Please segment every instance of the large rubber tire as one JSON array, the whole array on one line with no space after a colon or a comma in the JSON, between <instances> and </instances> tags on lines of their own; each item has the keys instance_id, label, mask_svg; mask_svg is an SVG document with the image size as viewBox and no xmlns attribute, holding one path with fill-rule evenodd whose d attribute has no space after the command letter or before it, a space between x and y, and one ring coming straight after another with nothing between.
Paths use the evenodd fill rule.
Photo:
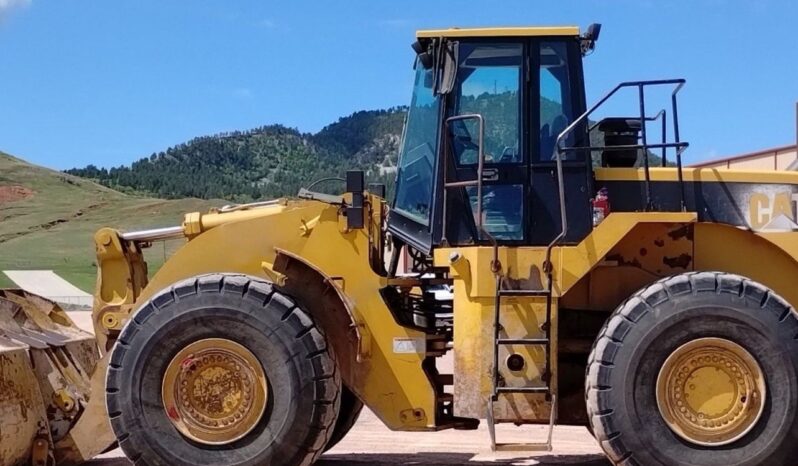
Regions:
<instances>
[{"instance_id":1,"label":"large rubber tire","mask_svg":"<svg viewBox=\"0 0 798 466\"><path fill-rule=\"evenodd\" d=\"M614 464L651 466L660 465L722 466L785 465L795 464L798 453L798 322L794 309L783 299L765 287L742 277L724 273L701 272L679 275L662 280L638 292L613 313L598 336L589 359L585 389L588 414L597 439ZM701 337L713 337L727 339L740 345L756 359L764 374L767 393L762 414L750 432L728 445L702 447L682 439L671 430L660 415L656 399L656 383L659 370L669 355L684 343Z\"/></svg>"},{"instance_id":2,"label":"large rubber tire","mask_svg":"<svg viewBox=\"0 0 798 466\"><path fill-rule=\"evenodd\" d=\"M191 466L308 465L315 461L328 441L336 421L340 401L341 383L334 357L321 332L310 317L290 299L278 292L267 282L243 275L213 274L182 281L161 292L141 307L124 329L113 349L108 371L106 398L112 427L125 454L137 465ZM163 372L176 353L190 343L207 338L226 338L245 346L260 362L268 380L268 403L259 424L243 438L229 444L214 446L194 442L181 435L168 418L163 407L161 391Z\"/></svg>"},{"instance_id":3,"label":"large rubber tire","mask_svg":"<svg viewBox=\"0 0 798 466\"><path fill-rule=\"evenodd\" d=\"M364 405L351 390L344 386L342 390L339 414L332 434L327 444L324 449L325 452L331 449L336 445L344 438L354 425L359 417Z\"/></svg>"}]
</instances>

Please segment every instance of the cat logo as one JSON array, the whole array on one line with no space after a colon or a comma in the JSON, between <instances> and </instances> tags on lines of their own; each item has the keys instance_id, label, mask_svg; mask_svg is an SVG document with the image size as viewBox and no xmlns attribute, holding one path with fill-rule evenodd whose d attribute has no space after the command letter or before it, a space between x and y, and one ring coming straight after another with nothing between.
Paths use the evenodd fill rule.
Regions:
<instances>
[{"instance_id":1,"label":"cat logo","mask_svg":"<svg viewBox=\"0 0 798 466\"><path fill-rule=\"evenodd\" d=\"M793 193L789 191L782 191L768 194L757 192L751 193L749 199L749 215L748 222L751 229L757 231L794 231L798 230L798 223L796 223L796 208L798 205L798 193Z\"/></svg>"}]
</instances>

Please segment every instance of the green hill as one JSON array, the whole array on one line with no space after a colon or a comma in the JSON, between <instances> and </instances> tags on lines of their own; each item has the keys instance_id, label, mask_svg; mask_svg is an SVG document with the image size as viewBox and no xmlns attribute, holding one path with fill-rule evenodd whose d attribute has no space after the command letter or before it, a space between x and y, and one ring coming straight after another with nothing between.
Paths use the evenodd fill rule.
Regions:
<instances>
[{"instance_id":1,"label":"green hill","mask_svg":"<svg viewBox=\"0 0 798 466\"><path fill-rule=\"evenodd\" d=\"M184 213L201 210L230 201L240 202L296 194L300 187L322 177L340 177L349 168L365 169L370 180L392 185L405 108L358 112L343 118L312 135L278 125L266 126L252 130L197 138L126 166L104 169L91 166L62 173L33 165L0 151L0 270L27 269L51 269L84 290L93 291L96 274L92 237L95 231L104 226L137 229L180 224ZM151 274L180 242L173 241L146 251ZM0 273L0 288L14 285ZM333 183L327 186L332 191L339 191L342 186Z\"/></svg>"},{"instance_id":2,"label":"green hill","mask_svg":"<svg viewBox=\"0 0 798 466\"><path fill-rule=\"evenodd\" d=\"M211 205L221 203L196 199L166 200L141 197L121 193L88 180L33 165L0 151L0 270L27 269L52 269L77 286L90 292L94 289L96 270L94 259L93 233L104 225L126 229L176 225L181 222L183 213L206 209ZM153 270L160 266L165 252L161 247L147 252ZM13 284L0 273L0 287L9 287ZM178 246L172 242L170 249Z\"/></svg>"},{"instance_id":3,"label":"green hill","mask_svg":"<svg viewBox=\"0 0 798 466\"><path fill-rule=\"evenodd\" d=\"M241 202L296 194L301 187L321 178L343 176L346 170L355 168L365 170L369 181L393 185L394 171L405 111L404 107L386 110L362 111L340 119L315 134L309 134L279 125L266 126L247 131L235 132L197 138L139 160L128 166L115 167L108 169L91 166L67 170L69 174L87 178L114 189L170 199L193 197L206 199L219 198ZM340 190L341 184L330 186L335 192Z\"/></svg>"}]
</instances>

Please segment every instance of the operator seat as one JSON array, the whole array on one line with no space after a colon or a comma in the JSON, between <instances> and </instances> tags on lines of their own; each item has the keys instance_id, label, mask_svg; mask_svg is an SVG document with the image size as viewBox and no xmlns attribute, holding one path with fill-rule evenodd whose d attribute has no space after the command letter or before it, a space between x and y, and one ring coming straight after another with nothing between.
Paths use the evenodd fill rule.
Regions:
<instances>
[{"instance_id":1,"label":"operator seat","mask_svg":"<svg viewBox=\"0 0 798 466\"><path fill-rule=\"evenodd\" d=\"M553 119L551 125L547 123L542 126L540 132L540 147L541 149L540 160L555 160L556 158L554 151L557 138L561 132L567 128L568 124L568 118L564 115L560 114ZM565 154L567 159L569 154Z\"/></svg>"}]
</instances>

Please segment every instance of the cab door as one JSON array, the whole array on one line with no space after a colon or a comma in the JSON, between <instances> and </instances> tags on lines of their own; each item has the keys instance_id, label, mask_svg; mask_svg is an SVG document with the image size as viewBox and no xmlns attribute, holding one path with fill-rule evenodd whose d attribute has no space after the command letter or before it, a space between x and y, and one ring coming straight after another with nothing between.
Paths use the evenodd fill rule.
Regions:
<instances>
[{"instance_id":1,"label":"cab door","mask_svg":"<svg viewBox=\"0 0 798 466\"><path fill-rule=\"evenodd\" d=\"M448 97L447 117L480 115L484 128L480 129L480 119L474 118L447 120L446 182L476 180L478 176L479 149L485 154L482 172L482 204L480 210L478 187L470 186L447 190L446 218L444 224L446 242L453 244L466 244L486 241L488 235L504 243L524 243L527 238L528 223L527 206L529 175L525 144L526 115L524 102L525 96L525 68L526 44L522 42L494 42L462 41L458 48L458 65L454 88ZM484 137L479 140L480 130ZM480 224L485 233L479 231Z\"/></svg>"},{"instance_id":2,"label":"cab door","mask_svg":"<svg viewBox=\"0 0 798 466\"><path fill-rule=\"evenodd\" d=\"M446 204L443 225L445 242L451 244L487 243L491 238L503 244L540 246L549 244L561 231L559 192L554 149L558 135L585 111L585 102L579 44L575 38L542 38L503 42L464 41L459 44L457 74L453 90L447 97L447 122L444 134L445 183L472 182L478 178L479 149L483 151L481 210L477 186L465 186L446 190ZM569 229L564 242L576 243L586 236L591 228L592 171L588 152L569 151L564 154L563 171ZM587 146L585 126L576 129L563 143L569 146ZM483 123L483 138L480 142L480 119ZM477 114L482 118L466 118Z\"/></svg>"}]
</instances>

